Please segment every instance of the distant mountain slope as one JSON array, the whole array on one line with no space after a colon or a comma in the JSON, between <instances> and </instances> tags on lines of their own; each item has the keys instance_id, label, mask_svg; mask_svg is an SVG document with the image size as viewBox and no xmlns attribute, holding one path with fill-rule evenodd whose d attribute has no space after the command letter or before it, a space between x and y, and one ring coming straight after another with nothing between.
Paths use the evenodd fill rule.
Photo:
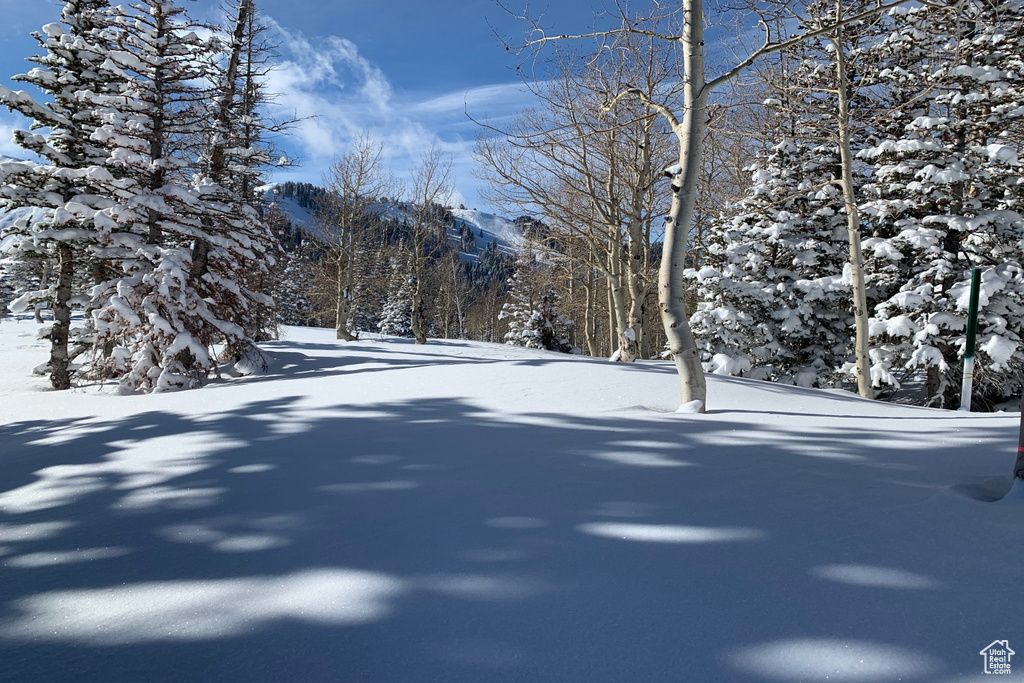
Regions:
<instances>
[{"instance_id":1,"label":"distant mountain slope","mask_svg":"<svg viewBox=\"0 0 1024 683\"><path fill-rule=\"evenodd\" d=\"M272 183L259 188L264 194L264 198L268 205L275 203L293 223L294 226L312 234L317 234L315 222L309 210L301 204L295 196L287 196L279 192L280 183Z\"/></svg>"},{"instance_id":2,"label":"distant mountain slope","mask_svg":"<svg viewBox=\"0 0 1024 683\"><path fill-rule=\"evenodd\" d=\"M496 242L500 252L509 255L516 254L523 233L513 220L474 209L451 209L455 222L448 230L449 237L464 261L477 262L480 252L489 244ZM263 187L268 204L274 202L291 221L294 226L315 237L324 237L322 229L318 226L308 205L304 206L302 201L296 196L284 193L282 183L272 183ZM386 218L401 221L411 216L411 206L404 203L376 205L376 210ZM472 243L463 236L472 235Z\"/></svg>"},{"instance_id":3,"label":"distant mountain slope","mask_svg":"<svg viewBox=\"0 0 1024 683\"><path fill-rule=\"evenodd\" d=\"M456 231L463 225L470 229L477 238L477 243L481 249L491 242L496 240L499 248L502 252L511 255L518 251L522 236L522 232L514 222L506 218L474 209L453 209L452 213L456 219Z\"/></svg>"}]
</instances>

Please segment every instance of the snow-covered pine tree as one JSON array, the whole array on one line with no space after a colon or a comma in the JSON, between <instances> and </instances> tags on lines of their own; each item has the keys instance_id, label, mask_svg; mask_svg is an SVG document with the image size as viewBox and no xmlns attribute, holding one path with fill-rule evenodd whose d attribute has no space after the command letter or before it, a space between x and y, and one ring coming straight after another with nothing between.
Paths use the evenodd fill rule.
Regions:
<instances>
[{"instance_id":1,"label":"snow-covered pine tree","mask_svg":"<svg viewBox=\"0 0 1024 683\"><path fill-rule=\"evenodd\" d=\"M108 249L130 248L130 255L121 254L122 274L104 307L94 312L99 340L110 353L97 354L93 365L108 374L121 375L121 390L166 390L195 385L216 367L211 347L223 339L244 339L244 332L210 305L212 285L232 287L209 278L199 292L193 278L192 245L209 237L207 226L230 210L202 195L195 185L195 169L190 159L195 137L209 128L205 105L210 93L200 84L210 75L204 64L212 60L219 45L196 34L202 28L170 0L142 0L131 7L119 6L109 10L110 27L118 37L118 48L110 51L102 68L127 80L123 92L97 100L103 124L92 137L108 150L107 168L125 183L119 195L121 221L130 225L134 239L109 243Z\"/></svg>"},{"instance_id":2,"label":"snow-covered pine tree","mask_svg":"<svg viewBox=\"0 0 1024 683\"><path fill-rule=\"evenodd\" d=\"M949 38L932 23L941 20L934 7L901 7L889 12L893 20L890 34L871 47L871 73L867 75L883 98L882 114L874 122L872 142L858 153L861 160L869 164L872 180L864 186L861 208L865 221L864 251L871 299L875 304L872 320L872 379L875 386L889 385L895 388L919 367L907 364L913 351L914 322L897 312L888 304L920 269L921 253L937 246L939 232L921 221L933 213L942 194L933 192L935 186L923 185L915 176L927 166L940 177L947 175L942 143L932 128L938 79L948 67L944 44ZM939 376L932 370L933 381Z\"/></svg>"},{"instance_id":3,"label":"snow-covered pine tree","mask_svg":"<svg viewBox=\"0 0 1024 683\"><path fill-rule=\"evenodd\" d=\"M507 318L509 328L505 336L506 344L569 353L575 351L564 332L574 324L559 313L560 297L554 287L531 282L533 267L530 252L524 252L517 260L513 275L509 282L509 301L504 304L498 317L501 321Z\"/></svg>"},{"instance_id":4,"label":"snow-covered pine tree","mask_svg":"<svg viewBox=\"0 0 1024 683\"><path fill-rule=\"evenodd\" d=\"M45 288L50 279L49 275L53 268L53 262L47 252L32 250L21 251L20 258L9 255L4 248L0 253L0 317L5 316L12 311L12 307L20 312L31 308L35 314L37 322L42 323L41 312L46 305ZM6 234L16 221L22 218L27 218L26 226L31 225L35 222L33 213L45 217L45 209L26 207L5 212L0 223L0 235ZM17 240L5 240L4 243L13 250L17 247Z\"/></svg>"},{"instance_id":5,"label":"snow-covered pine tree","mask_svg":"<svg viewBox=\"0 0 1024 683\"><path fill-rule=\"evenodd\" d=\"M0 104L32 120L31 128L46 130L45 135L15 130L14 142L42 159L42 163L0 163L0 200L5 208L34 207L40 209L20 218L5 234L16 238L8 254L18 259L49 258L55 263L53 279L43 290L20 297L19 304L45 303L53 313L53 323L40 333L51 342L47 366L53 388L66 389L71 386L73 360L88 347L88 339L70 349L72 310L93 307L89 293L74 286L92 274L96 280L103 280L106 266L99 249L102 242L118 241L112 234L120 231L115 204L105 190L118 183L105 167L108 152L91 137L99 127L96 98L117 91L124 80L100 68L111 45L104 31L107 0L65 0L59 22L49 24L34 35L43 52L28 59L38 66L13 79L30 84L42 92L44 105L28 93L0 86Z\"/></svg>"},{"instance_id":6,"label":"snow-covered pine tree","mask_svg":"<svg viewBox=\"0 0 1024 683\"><path fill-rule=\"evenodd\" d=\"M884 17L875 15L869 19L848 23L836 22L846 12L858 14L878 8L868 0L817 0L809 5L803 26L810 30L820 30L832 24L833 28L815 39L803 41L802 48L808 52L798 73L803 82L798 85L803 91L802 99L806 106L822 115L817 131L838 148L839 159L832 182L841 189L847 231L849 276L854 323L853 344L853 360L849 368L856 381L859 395L874 399L869 348L870 324L862 243L862 227L858 199L859 185L864 183L856 168L855 147L862 132L870 123L857 115L871 104L870 84L864 80L865 69L863 58L872 42L886 30Z\"/></svg>"},{"instance_id":7,"label":"snow-covered pine tree","mask_svg":"<svg viewBox=\"0 0 1024 683\"><path fill-rule=\"evenodd\" d=\"M704 356L712 371L753 374L778 381L821 386L835 382L844 366L855 370L861 395L872 396L868 347L869 323L861 243L861 221L857 199L862 179L854 165L854 150L869 129L876 95L867 79L866 48L887 33L888 18L878 18L833 29L782 54L771 78L779 92L767 102L778 112L777 124L768 135L785 135L755 172L751 196L737 205L743 213L732 221L732 232L719 226L715 250L718 267L690 273L693 278L703 282L717 300L700 305L694 321L704 339ZM834 0L812 2L802 23L814 30L829 25L841 9ZM846 11L866 9L865 2L844 5ZM739 278L733 270L740 264Z\"/></svg>"},{"instance_id":8,"label":"snow-covered pine tree","mask_svg":"<svg viewBox=\"0 0 1024 683\"><path fill-rule=\"evenodd\" d=\"M262 207L265 200L264 185L269 167L288 164L288 159L276 153L270 137L291 125L291 121L277 122L265 117L265 106L275 98L268 90L267 82L274 65L270 62L276 49L266 37L269 30L252 0L234 0L228 7L228 22L234 22L232 41L240 39L241 44L233 96L230 105L230 115L225 123L229 126L229 143L224 152L229 174L225 184L256 209ZM228 78L230 63L224 68L223 77Z\"/></svg>"},{"instance_id":9,"label":"snow-covered pine tree","mask_svg":"<svg viewBox=\"0 0 1024 683\"><path fill-rule=\"evenodd\" d=\"M243 372L266 367L268 360L255 345L246 328L253 329L257 317L272 324L272 317L257 315L256 307L273 308L273 298L245 285L254 281L253 273L264 273L275 263L278 247L271 231L249 199L240 195L237 165L252 170L258 158L258 146L241 149L236 134L239 108L237 104L246 85L244 66L248 30L256 10L253 0L238 0L229 39L225 43L222 58L213 63L212 78L214 85L210 101L210 128L205 132L201 171L193 181L194 190L207 206L202 232L196 235L192 247L189 282L210 304L210 308L219 319L227 323L219 328L225 345L224 358L235 361ZM233 164L241 155L246 161Z\"/></svg>"},{"instance_id":10,"label":"snow-covered pine tree","mask_svg":"<svg viewBox=\"0 0 1024 683\"><path fill-rule=\"evenodd\" d=\"M851 353L851 326L849 281L843 277L846 258L845 221L839 189L829 182L839 157L835 147L802 140L799 122L782 125L786 137L772 147L753 167L749 196L735 205L735 213L714 223L705 238L708 248L704 267L686 272L696 288L697 310L690 319L708 372L745 376L805 386L832 386Z\"/></svg>"},{"instance_id":11,"label":"snow-covered pine tree","mask_svg":"<svg viewBox=\"0 0 1024 683\"><path fill-rule=\"evenodd\" d=\"M386 302L381 313L378 329L381 334L403 337L413 337L412 320L412 298L415 287L415 276L409 274L408 258L394 260L392 264L392 275Z\"/></svg>"},{"instance_id":12,"label":"snow-covered pine tree","mask_svg":"<svg viewBox=\"0 0 1024 683\"><path fill-rule=\"evenodd\" d=\"M356 265L358 266L358 273L355 296L355 304L351 318L353 329L359 331L378 331L383 310L387 303L392 274L391 262L388 256L393 247L385 238L381 230L374 239L376 245L361 254L357 253Z\"/></svg>"},{"instance_id":13,"label":"snow-covered pine tree","mask_svg":"<svg viewBox=\"0 0 1024 683\"><path fill-rule=\"evenodd\" d=\"M40 258L34 259L18 259L6 257L0 252L0 318L7 316L10 312L10 304L25 293L41 292L44 272L49 264L48 260ZM24 306L27 307L27 299Z\"/></svg>"},{"instance_id":14,"label":"snow-covered pine tree","mask_svg":"<svg viewBox=\"0 0 1024 683\"><path fill-rule=\"evenodd\" d=\"M291 127L293 120L275 121L266 116L265 106L275 98L267 88L275 47L267 38L268 27L262 20L259 10L253 0L235 0L227 7L229 23L234 21L233 48L241 27L241 46L236 77L237 81L230 107L228 145L224 151L228 174L223 183L245 203L262 215L265 203L265 184L269 167L290 164L289 159L276 153L271 137ZM236 312L235 320L252 340L263 341L276 337L274 301L268 294L272 283L281 275L275 263L284 255L278 241L269 239L263 225L248 225L248 237L258 250L262 246L264 257L254 262L243 260L236 278L248 301L248 306ZM230 58L222 76L228 79L230 70Z\"/></svg>"},{"instance_id":15,"label":"snow-covered pine tree","mask_svg":"<svg viewBox=\"0 0 1024 683\"><path fill-rule=\"evenodd\" d=\"M320 322L315 306L309 294L314 286L314 274L312 261L302 250L285 252L280 261L281 266L281 275L276 289L275 300L277 308L277 319L280 324L303 326L317 326Z\"/></svg>"},{"instance_id":16,"label":"snow-covered pine tree","mask_svg":"<svg viewBox=\"0 0 1024 683\"><path fill-rule=\"evenodd\" d=\"M876 281L890 285L876 311L873 374L880 380L896 384L899 374L916 370L926 371L929 404L950 406L958 403L956 376L962 366L970 272L973 267L984 268L974 389L976 403L990 406L1022 390L1024 351L1019 334L1024 324L1024 286L1021 201L1024 180L1017 154L1024 111L1024 10L1019 2L977 1L965 3L957 13L930 7L906 11L900 37L911 57L883 74L894 80L907 80L918 90L902 121L882 132L881 140L863 155L874 163L873 195L865 208L871 212L876 235L869 243L876 256Z\"/></svg>"}]
</instances>

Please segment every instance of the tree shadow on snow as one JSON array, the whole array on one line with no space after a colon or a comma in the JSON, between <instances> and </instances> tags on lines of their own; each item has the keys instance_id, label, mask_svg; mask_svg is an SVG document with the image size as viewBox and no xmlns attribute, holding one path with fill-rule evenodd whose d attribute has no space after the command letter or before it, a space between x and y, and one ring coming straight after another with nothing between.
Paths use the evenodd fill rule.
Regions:
<instances>
[{"instance_id":1,"label":"tree shadow on snow","mask_svg":"<svg viewBox=\"0 0 1024 683\"><path fill-rule=\"evenodd\" d=\"M656 681L815 680L818 672L845 669L850 652L867 651L869 662L912 681L975 672L977 652L996 635L1020 632L1020 513L951 493L963 471L992 476L1013 460L1001 444L1014 436L1006 430L959 430L978 444L970 454L936 445L925 459L907 443L878 447L879 432L837 428L830 435L790 434L726 419L669 415L497 417L450 399L299 410L297 397L284 397L205 417L152 412L118 420L30 421L0 427L0 680ZM840 680L890 680L867 669Z\"/></svg>"}]
</instances>

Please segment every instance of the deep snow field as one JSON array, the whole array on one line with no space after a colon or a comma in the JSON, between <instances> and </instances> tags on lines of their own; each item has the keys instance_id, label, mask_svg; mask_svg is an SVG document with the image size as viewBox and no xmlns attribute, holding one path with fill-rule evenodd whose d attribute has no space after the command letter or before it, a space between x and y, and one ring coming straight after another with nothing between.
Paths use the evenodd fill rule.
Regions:
<instances>
[{"instance_id":1,"label":"deep snow field","mask_svg":"<svg viewBox=\"0 0 1024 683\"><path fill-rule=\"evenodd\" d=\"M55 394L29 370L47 357L32 322L2 320L0 336L0 681L481 681L841 681L990 682L980 651L995 640L1008 640L1015 674L996 680L1024 680L1024 501L1014 493L1004 501L1016 448L1018 415L967 414L868 402L851 395L711 376L708 414L677 414L677 379L669 363L620 364L489 344L447 341L423 345L371 335L346 345L329 330L285 328L283 340L264 345L275 359L270 375L218 382L184 393L125 397L97 385Z\"/></svg>"}]
</instances>

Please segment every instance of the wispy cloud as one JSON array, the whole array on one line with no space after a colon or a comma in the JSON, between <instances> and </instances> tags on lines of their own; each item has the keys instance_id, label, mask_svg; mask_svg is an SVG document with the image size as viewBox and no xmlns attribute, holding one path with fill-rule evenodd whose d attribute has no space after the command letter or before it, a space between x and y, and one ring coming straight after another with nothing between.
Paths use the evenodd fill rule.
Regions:
<instances>
[{"instance_id":1,"label":"wispy cloud","mask_svg":"<svg viewBox=\"0 0 1024 683\"><path fill-rule=\"evenodd\" d=\"M528 106L534 98L521 82L510 83L485 85L465 90L451 92L414 104L410 111L422 114L433 115L467 113L475 117L488 114L493 109L503 112Z\"/></svg>"}]
</instances>

